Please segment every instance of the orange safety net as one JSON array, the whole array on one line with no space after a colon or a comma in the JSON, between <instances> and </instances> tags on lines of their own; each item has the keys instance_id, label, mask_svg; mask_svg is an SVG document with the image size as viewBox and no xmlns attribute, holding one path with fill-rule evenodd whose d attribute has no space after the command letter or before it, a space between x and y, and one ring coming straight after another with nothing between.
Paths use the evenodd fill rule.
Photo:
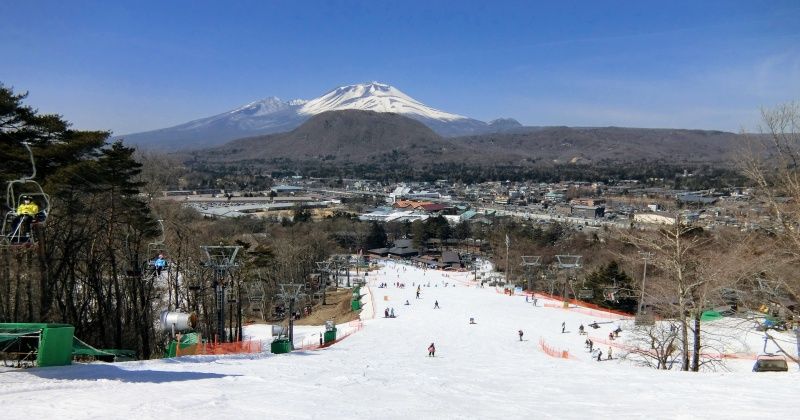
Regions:
<instances>
[{"instance_id":1,"label":"orange safety net","mask_svg":"<svg viewBox=\"0 0 800 420\"><path fill-rule=\"evenodd\" d=\"M337 338L333 341L326 343L320 344L318 339L312 338L318 336L313 336L303 342L301 346L301 350L317 350L329 347L339 342L361 330L363 327L363 322L359 320L356 320L337 326ZM338 332L340 330L346 331L339 336Z\"/></svg>"},{"instance_id":2,"label":"orange safety net","mask_svg":"<svg viewBox=\"0 0 800 420\"><path fill-rule=\"evenodd\" d=\"M176 349L176 356L195 355L214 355L237 354L259 353L262 352L262 341L250 340L236 342L226 343L198 343L184 347L178 346Z\"/></svg>"},{"instance_id":3,"label":"orange safety net","mask_svg":"<svg viewBox=\"0 0 800 420\"><path fill-rule=\"evenodd\" d=\"M568 350L563 350L547 345L543 338L540 336L539 345L543 352L552 357L567 359L570 358Z\"/></svg>"},{"instance_id":4,"label":"orange safety net","mask_svg":"<svg viewBox=\"0 0 800 420\"><path fill-rule=\"evenodd\" d=\"M620 318L632 318L632 315L624 312L601 307L598 305L575 299L566 299L566 302L579 307L575 307L563 308L575 312L582 313L600 318L611 318L615 319ZM563 297L556 296L541 292L537 292L532 294L535 298L542 298L565 302ZM555 304L545 303L544 307L563 307L563 304Z\"/></svg>"}]
</instances>

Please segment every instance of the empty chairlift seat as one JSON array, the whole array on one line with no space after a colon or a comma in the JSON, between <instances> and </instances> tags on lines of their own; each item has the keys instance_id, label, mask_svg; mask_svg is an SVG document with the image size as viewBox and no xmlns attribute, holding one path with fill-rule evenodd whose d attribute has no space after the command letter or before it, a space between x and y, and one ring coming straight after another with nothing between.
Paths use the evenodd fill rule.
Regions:
<instances>
[{"instance_id":1,"label":"empty chairlift seat","mask_svg":"<svg viewBox=\"0 0 800 420\"><path fill-rule=\"evenodd\" d=\"M784 372L788 371L788 365L785 357L781 356L769 355L759 355L753 367L753 372Z\"/></svg>"}]
</instances>

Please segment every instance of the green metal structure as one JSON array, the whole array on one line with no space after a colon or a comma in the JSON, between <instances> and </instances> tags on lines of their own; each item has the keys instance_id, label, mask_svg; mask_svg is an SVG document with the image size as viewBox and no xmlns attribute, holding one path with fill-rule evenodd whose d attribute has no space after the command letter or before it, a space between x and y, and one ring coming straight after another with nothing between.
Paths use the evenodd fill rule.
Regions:
<instances>
[{"instance_id":1,"label":"green metal structure","mask_svg":"<svg viewBox=\"0 0 800 420\"><path fill-rule=\"evenodd\" d=\"M58 366L70 365L73 357L73 347L74 327L67 324L23 323L0 323L0 357L26 363L34 364L39 367Z\"/></svg>"}]
</instances>

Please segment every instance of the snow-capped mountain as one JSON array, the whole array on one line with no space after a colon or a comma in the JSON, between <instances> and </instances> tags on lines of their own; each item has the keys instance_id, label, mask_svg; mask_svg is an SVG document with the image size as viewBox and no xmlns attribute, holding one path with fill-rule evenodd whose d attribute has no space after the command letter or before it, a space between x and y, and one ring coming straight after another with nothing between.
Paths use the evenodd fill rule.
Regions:
<instances>
[{"instance_id":1,"label":"snow-capped mountain","mask_svg":"<svg viewBox=\"0 0 800 420\"><path fill-rule=\"evenodd\" d=\"M322 96L307 102L300 108L299 113L306 115L315 115L323 112L350 109L398 113L406 116L438 120L445 122L452 121L465 120L469 118L463 116L449 113L429 107L415 100L394 87L376 82L362 84L340 87L329 92Z\"/></svg>"},{"instance_id":2,"label":"snow-capped mountain","mask_svg":"<svg viewBox=\"0 0 800 420\"><path fill-rule=\"evenodd\" d=\"M458 136L497 131L497 127L484 122L432 108L410 97L398 89L386 84L372 82L340 87L308 101L300 99L284 101L276 97L269 97L221 114L162 129L119 136L127 142L145 147L171 150L200 148L219 145L234 139L259 135L291 131L312 116L325 112L355 109L368 111L397 113L422 122L439 134L445 136Z\"/></svg>"}]
</instances>

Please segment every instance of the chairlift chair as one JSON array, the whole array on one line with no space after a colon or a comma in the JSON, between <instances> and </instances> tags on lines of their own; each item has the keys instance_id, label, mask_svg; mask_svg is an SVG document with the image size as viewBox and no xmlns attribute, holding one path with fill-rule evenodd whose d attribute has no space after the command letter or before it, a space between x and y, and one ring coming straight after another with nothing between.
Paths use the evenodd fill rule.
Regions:
<instances>
[{"instance_id":1,"label":"chairlift chair","mask_svg":"<svg viewBox=\"0 0 800 420\"><path fill-rule=\"evenodd\" d=\"M618 296L619 290L617 287L607 287L603 289L603 295L605 300L608 301L615 302L618 300Z\"/></svg>"},{"instance_id":2,"label":"chairlift chair","mask_svg":"<svg viewBox=\"0 0 800 420\"><path fill-rule=\"evenodd\" d=\"M0 235L0 245L4 247L35 244L36 240L32 230L43 227L50 212L50 202L49 197L44 191L39 183L34 180L36 173L35 159L28 143L23 143L29 154L32 168L32 175L7 182L5 201L6 210L3 215ZM17 209L25 197L29 197L39 208L38 213L29 221L30 231L25 231L26 222L22 219L15 225L14 221L17 217Z\"/></svg>"},{"instance_id":3,"label":"chairlift chair","mask_svg":"<svg viewBox=\"0 0 800 420\"><path fill-rule=\"evenodd\" d=\"M771 354L763 354L758 356L752 370L755 372L784 372L788 371L788 364L785 357L783 356Z\"/></svg>"},{"instance_id":4,"label":"chairlift chair","mask_svg":"<svg viewBox=\"0 0 800 420\"><path fill-rule=\"evenodd\" d=\"M584 299L590 299L594 298L594 290L590 288L584 287L578 290L578 298L583 300Z\"/></svg>"}]
</instances>

